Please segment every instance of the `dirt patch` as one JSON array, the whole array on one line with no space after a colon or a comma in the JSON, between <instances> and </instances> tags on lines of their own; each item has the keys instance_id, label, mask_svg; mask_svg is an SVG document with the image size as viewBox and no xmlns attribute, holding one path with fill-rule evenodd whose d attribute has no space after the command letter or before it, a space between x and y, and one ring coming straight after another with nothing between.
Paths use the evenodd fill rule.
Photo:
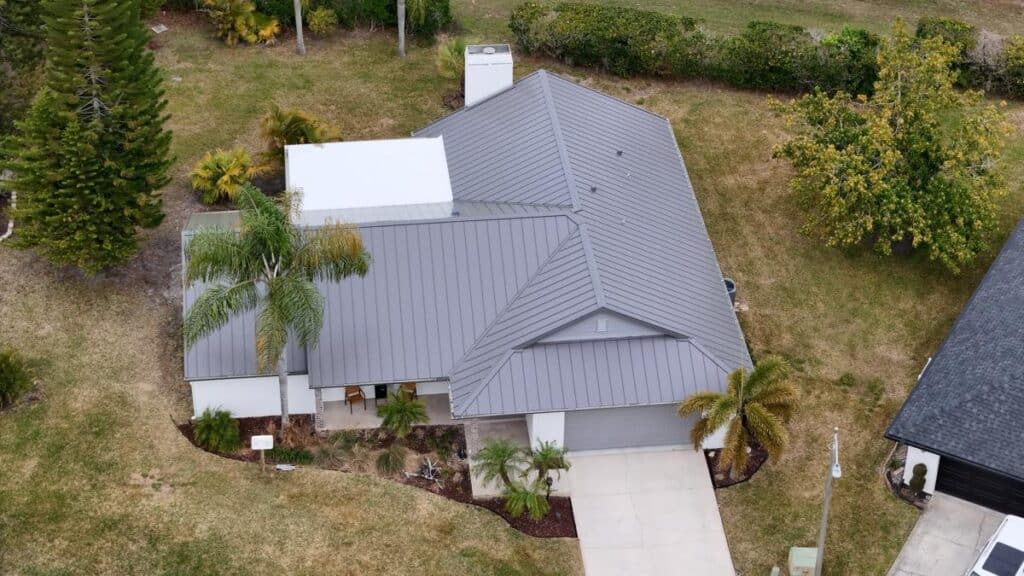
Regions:
<instances>
[{"instance_id":1,"label":"dirt patch","mask_svg":"<svg viewBox=\"0 0 1024 576\"><path fill-rule=\"evenodd\" d=\"M720 457L720 450L706 450L704 451L713 484L715 489L724 488L745 482L751 478L761 467L768 458L768 453L764 448L758 445L752 448L748 458L746 469L743 474L736 477L731 477L728 471L723 472L719 470L718 466Z\"/></svg>"},{"instance_id":2,"label":"dirt patch","mask_svg":"<svg viewBox=\"0 0 1024 576\"><path fill-rule=\"evenodd\" d=\"M518 518L511 518L504 508L504 501L500 499L482 499L473 501L472 503L490 510L505 519L511 527L529 535L537 537L563 537L576 538L577 536L572 506L570 498L560 497L550 498L551 512L541 520L535 521L525 515Z\"/></svg>"}]
</instances>

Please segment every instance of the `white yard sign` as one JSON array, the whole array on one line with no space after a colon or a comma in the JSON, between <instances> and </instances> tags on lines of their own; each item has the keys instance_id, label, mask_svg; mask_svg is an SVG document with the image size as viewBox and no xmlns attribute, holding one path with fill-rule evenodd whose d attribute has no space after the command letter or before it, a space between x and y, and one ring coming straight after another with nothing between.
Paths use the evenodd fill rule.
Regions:
<instances>
[{"instance_id":1,"label":"white yard sign","mask_svg":"<svg viewBox=\"0 0 1024 576\"><path fill-rule=\"evenodd\" d=\"M274 437L271 435L255 435L251 437L251 449L260 451L261 470L265 470L265 450L273 449L273 443Z\"/></svg>"},{"instance_id":2,"label":"white yard sign","mask_svg":"<svg viewBox=\"0 0 1024 576\"><path fill-rule=\"evenodd\" d=\"M273 435L255 435L251 437L251 450L268 450L273 448Z\"/></svg>"}]
</instances>

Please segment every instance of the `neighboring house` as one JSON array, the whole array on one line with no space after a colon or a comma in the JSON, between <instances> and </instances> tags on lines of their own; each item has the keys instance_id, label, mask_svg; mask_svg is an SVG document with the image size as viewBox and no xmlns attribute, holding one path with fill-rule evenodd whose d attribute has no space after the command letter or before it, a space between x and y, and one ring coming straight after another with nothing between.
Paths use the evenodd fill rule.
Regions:
<instances>
[{"instance_id":1,"label":"neighboring house","mask_svg":"<svg viewBox=\"0 0 1024 576\"><path fill-rule=\"evenodd\" d=\"M924 369L915 388L886 432L887 437L908 446L904 481L909 482L914 465L924 463L927 468L925 491L931 493L938 490L1003 512L1024 515L1024 341L1024 224L1023 220L1008 240L954 325L941 347Z\"/></svg>"},{"instance_id":2,"label":"neighboring house","mask_svg":"<svg viewBox=\"0 0 1024 576\"><path fill-rule=\"evenodd\" d=\"M343 386L361 385L370 399L384 385L416 381L421 396L442 395L453 419L525 418L532 441L552 440L572 450L686 444L692 421L677 417L676 404L695 391L725 389L727 373L752 364L671 127L665 118L542 70L513 83L509 47L471 47L467 52L467 106L415 133L412 139L291 146L285 151L288 186L304 191L304 223L314 226L328 217L357 223L373 261L368 276L319 285L326 300L325 322L317 348L289 350L292 413L314 413L322 427L324 405L343 400ZM208 406L222 406L240 417L279 414L276 378L256 373L253 314L240 316L184 354L196 414ZM237 221L237 214L195 214L184 232L185 240L194 228ZM186 291L186 310L201 288Z\"/></svg>"}]
</instances>

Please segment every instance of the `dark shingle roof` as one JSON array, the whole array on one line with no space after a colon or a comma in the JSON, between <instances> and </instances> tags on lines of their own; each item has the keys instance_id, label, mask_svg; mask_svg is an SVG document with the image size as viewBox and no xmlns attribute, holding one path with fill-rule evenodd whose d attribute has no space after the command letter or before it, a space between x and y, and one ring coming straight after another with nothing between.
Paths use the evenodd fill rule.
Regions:
<instances>
[{"instance_id":1,"label":"dark shingle roof","mask_svg":"<svg viewBox=\"0 0 1024 576\"><path fill-rule=\"evenodd\" d=\"M971 463L1024 480L1024 363L1021 356L1024 351L1024 220L1007 240L1001 251L887 431L885 436L938 454Z\"/></svg>"}]
</instances>

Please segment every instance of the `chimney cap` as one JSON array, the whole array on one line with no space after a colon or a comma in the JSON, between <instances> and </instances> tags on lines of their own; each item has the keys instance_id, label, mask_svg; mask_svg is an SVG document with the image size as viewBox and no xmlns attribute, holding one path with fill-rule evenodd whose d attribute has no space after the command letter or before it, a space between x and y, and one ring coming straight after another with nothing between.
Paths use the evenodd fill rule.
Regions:
<instances>
[{"instance_id":1,"label":"chimney cap","mask_svg":"<svg viewBox=\"0 0 1024 576\"><path fill-rule=\"evenodd\" d=\"M468 45L466 48L466 55L486 55L511 54L511 48L509 44L482 44L480 45Z\"/></svg>"}]
</instances>

